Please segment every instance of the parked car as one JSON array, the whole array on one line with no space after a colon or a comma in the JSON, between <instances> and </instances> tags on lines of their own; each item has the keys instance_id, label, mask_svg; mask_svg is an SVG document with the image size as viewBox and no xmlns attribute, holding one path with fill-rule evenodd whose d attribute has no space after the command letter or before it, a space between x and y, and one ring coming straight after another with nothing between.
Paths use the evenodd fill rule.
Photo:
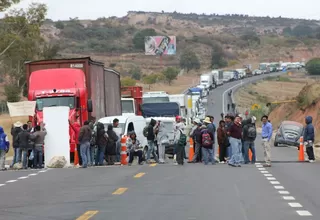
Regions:
<instances>
[{"instance_id":1,"label":"parked car","mask_svg":"<svg viewBox=\"0 0 320 220\"><path fill-rule=\"evenodd\" d=\"M255 70L254 71L254 75L260 75L264 73L260 70L258 69L257 69Z\"/></svg>"},{"instance_id":2,"label":"parked car","mask_svg":"<svg viewBox=\"0 0 320 220\"><path fill-rule=\"evenodd\" d=\"M300 143L300 137L303 136L304 128L302 124L294 121L283 121L280 125L277 131L275 138L274 145L275 147L281 144L298 147Z\"/></svg>"}]
</instances>

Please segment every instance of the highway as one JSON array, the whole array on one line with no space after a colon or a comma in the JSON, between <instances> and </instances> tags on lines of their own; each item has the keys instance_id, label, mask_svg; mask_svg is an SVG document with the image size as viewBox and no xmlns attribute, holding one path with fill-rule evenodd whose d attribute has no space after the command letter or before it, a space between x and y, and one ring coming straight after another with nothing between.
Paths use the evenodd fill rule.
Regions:
<instances>
[{"instance_id":1,"label":"highway","mask_svg":"<svg viewBox=\"0 0 320 220\"><path fill-rule=\"evenodd\" d=\"M298 220L302 219L315 220L320 219L320 193L319 186L320 178L318 174L319 164L297 163L298 153L296 149L284 147L272 147L272 158L275 162L271 168L263 168L261 162L254 165L244 165L240 168L232 168L225 164L210 165L206 166L202 164L186 164L182 166L174 166L171 162L163 165L157 165L102 167L83 169L53 169L37 171L9 171L0 173L0 220L83 220L87 219L98 220L147 220L151 219L156 220L172 219L181 220L229 220L233 219L242 220ZM227 84L212 91L209 98L208 113L214 115L218 124L226 92L240 81ZM263 160L262 148L258 137L256 143L257 155L259 162ZM263 76L242 80L247 83Z\"/></svg>"}]
</instances>

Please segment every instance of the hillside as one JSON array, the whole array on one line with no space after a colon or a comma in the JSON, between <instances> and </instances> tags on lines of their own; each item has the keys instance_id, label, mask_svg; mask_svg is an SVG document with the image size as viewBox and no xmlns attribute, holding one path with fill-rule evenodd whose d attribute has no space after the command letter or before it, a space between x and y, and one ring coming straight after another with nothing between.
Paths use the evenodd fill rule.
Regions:
<instances>
[{"instance_id":1,"label":"hillside","mask_svg":"<svg viewBox=\"0 0 320 220\"><path fill-rule=\"evenodd\" d=\"M200 59L202 69L209 69L211 59L212 45L219 43L223 48L226 60L237 60L239 67L243 64L256 64L263 61L272 61L307 60L312 57L320 55L320 21L284 18L256 17L250 17L246 15L206 15L171 13L137 12L130 12L124 17L100 18L96 20L79 20L75 18L65 21L54 22L48 19L42 27L42 32L46 39L53 43L59 43L61 50L61 56L89 55L124 73L128 72L130 68L138 65L145 74L161 71L164 66L177 66L179 62L179 56L183 50L189 48L193 50ZM144 51L135 47L132 40L137 32L149 28L154 29L157 35L172 35L177 37L177 56L163 56L162 61L157 57L144 55Z\"/></svg>"}]
</instances>

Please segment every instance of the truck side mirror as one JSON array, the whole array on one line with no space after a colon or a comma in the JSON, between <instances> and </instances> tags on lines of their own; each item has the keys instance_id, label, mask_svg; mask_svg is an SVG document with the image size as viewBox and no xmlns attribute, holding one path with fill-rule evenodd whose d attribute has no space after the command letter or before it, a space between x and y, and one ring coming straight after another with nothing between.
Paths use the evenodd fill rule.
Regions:
<instances>
[{"instance_id":1,"label":"truck side mirror","mask_svg":"<svg viewBox=\"0 0 320 220\"><path fill-rule=\"evenodd\" d=\"M88 112L93 112L93 104L91 99L88 99L87 102L87 108Z\"/></svg>"}]
</instances>

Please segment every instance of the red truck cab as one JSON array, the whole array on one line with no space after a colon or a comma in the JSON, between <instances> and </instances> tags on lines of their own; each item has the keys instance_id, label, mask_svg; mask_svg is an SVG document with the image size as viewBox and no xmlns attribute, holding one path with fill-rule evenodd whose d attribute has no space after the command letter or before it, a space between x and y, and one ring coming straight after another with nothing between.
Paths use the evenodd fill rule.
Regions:
<instances>
[{"instance_id":1,"label":"red truck cab","mask_svg":"<svg viewBox=\"0 0 320 220\"><path fill-rule=\"evenodd\" d=\"M128 114L142 115L141 107L142 101L142 90L143 90L141 86L128 86L124 87L121 87L121 95L122 113L123 115Z\"/></svg>"}]
</instances>

